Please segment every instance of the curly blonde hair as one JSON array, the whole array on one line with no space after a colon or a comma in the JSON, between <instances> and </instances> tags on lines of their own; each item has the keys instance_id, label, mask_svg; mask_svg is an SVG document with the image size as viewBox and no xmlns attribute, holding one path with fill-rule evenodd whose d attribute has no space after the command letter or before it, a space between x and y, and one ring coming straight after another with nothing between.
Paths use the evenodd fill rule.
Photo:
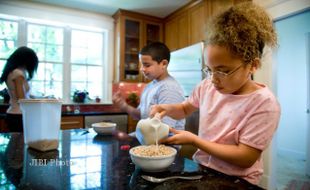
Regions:
<instances>
[{"instance_id":1,"label":"curly blonde hair","mask_svg":"<svg viewBox=\"0 0 310 190\"><path fill-rule=\"evenodd\" d=\"M264 46L267 45L271 47L277 47L277 36L273 24L272 20L263 8L250 2L242 3L232 7L216 16L210 21L209 26L207 31L207 35L206 44L213 45L219 45L228 48L231 53L241 59L248 64L256 58L261 58L263 51Z\"/></svg>"}]
</instances>

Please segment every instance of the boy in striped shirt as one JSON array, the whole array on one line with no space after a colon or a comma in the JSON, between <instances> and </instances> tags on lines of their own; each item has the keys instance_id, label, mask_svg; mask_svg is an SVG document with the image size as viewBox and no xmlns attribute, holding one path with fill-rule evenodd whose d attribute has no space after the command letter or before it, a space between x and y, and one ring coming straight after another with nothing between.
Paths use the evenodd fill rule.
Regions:
<instances>
[{"instance_id":1,"label":"boy in striped shirt","mask_svg":"<svg viewBox=\"0 0 310 190\"><path fill-rule=\"evenodd\" d=\"M164 104L169 104L180 103L184 101L184 97L182 88L179 84L173 77L169 75L167 68L170 60L170 51L168 47L164 44L160 42L154 42L143 47L141 51L139 57L141 64L140 70L147 79L152 80L144 89L141 95L139 107L135 108L127 104L125 100L121 96L120 92L117 92L113 97L113 102L118 106L124 111L125 111L135 119L144 119L148 118L151 105ZM177 120L171 118L167 116L162 118L162 122L168 124L168 125L177 129L184 129L185 123L185 119Z\"/></svg>"}]
</instances>

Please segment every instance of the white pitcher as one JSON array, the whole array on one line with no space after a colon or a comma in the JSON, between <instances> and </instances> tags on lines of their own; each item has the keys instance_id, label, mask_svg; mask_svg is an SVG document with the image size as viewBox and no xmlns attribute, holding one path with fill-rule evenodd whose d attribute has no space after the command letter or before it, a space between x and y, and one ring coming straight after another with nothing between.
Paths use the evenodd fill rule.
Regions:
<instances>
[{"instance_id":1,"label":"white pitcher","mask_svg":"<svg viewBox=\"0 0 310 190\"><path fill-rule=\"evenodd\" d=\"M155 117L152 118L142 119L137 123L136 134L136 136L139 142L143 145L147 145L156 144L156 138L158 141L164 138L168 137L169 131L169 125L166 124L161 122L159 118Z\"/></svg>"}]
</instances>

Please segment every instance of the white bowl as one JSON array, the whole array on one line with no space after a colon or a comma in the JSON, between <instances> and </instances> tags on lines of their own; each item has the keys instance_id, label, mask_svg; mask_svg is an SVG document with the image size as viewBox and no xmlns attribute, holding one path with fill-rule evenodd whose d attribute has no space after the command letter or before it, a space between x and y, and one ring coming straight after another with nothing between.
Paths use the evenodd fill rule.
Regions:
<instances>
[{"instance_id":1,"label":"white bowl","mask_svg":"<svg viewBox=\"0 0 310 190\"><path fill-rule=\"evenodd\" d=\"M95 132L97 132L99 134L112 134L112 133L116 128L117 124L116 123L108 122L98 122L100 123L96 123L92 124L92 126Z\"/></svg>"},{"instance_id":2,"label":"white bowl","mask_svg":"<svg viewBox=\"0 0 310 190\"><path fill-rule=\"evenodd\" d=\"M172 153L170 155L160 156L141 156L134 153L133 150L140 147L145 147L145 145L140 145L142 146L137 146L130 149L129 154L130 152L131 159L134 164L139 167L144 171L149 172L159 172L164 171L172 164L175 159L176 154L177 152L175 148L169 147L168 148L172 150Z\"/></svg>"}]
</instances>

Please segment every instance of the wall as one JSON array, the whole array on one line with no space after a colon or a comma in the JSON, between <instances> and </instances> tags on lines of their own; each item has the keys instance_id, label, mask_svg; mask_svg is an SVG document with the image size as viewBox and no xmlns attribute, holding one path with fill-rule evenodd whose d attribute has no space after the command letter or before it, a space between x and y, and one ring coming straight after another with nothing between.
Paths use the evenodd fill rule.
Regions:
<instances>
[{"instance_id":1,"label":"wall","mask_svg":"<svg viewBox=\"0 0 310 190\"><path fill-rule=\"evenodd\" d=\"M308 0L263 0L265 1L258 0L254 0L252 1L266 8L272 18L277 19L284 17L286 17L291 14L294 14L303 10L310 6L310 1Z\"/></svg>"},{"instance_id":2,"label":"wall","mask_svg":"<svg viewBox=\"0 0 310 190\"><path fill-rule=\"evenodd\" d=\"M136 83L124 82L120 82L118 83L113 83L112 93L114 94L115 93L119 91L121 91L120 92L122 96L125 100L127 99L129 94L131 93L135 93L139 96L139 100L141 95L141 94L143 90L146 85L146 83Z\"/></svg>"},{"instance_id":3,"label":"wall","mask_svg":"<svg viewBox=\"0 0 310 190\"><path fill-rule=\"evenodd\" d=\"M253 2L258 4L266 8L271 17L275 20L283 18L283 17L291 15L304 10L310 7L310 0L263 0L265 1L257 0L253 0ZM260 185L268 189L276 189L276 160L277 144L278 134L276 133L270 146L264 153L264 168L265 172L262 181ZM276 95L278 94L277 89L277 74L278 64L274 57L270 54L274 53L269 50L265 53L269 54L265 58L264 63L261 69L257 72L255 76L255 80L263 83L268 85L273 91Z\"/></svg>"},{"instance_id":4,"label":"wall","mask_svg":"<svg viewBox=\"0 0 310 190\"><path fill-rule=\"evenodd\" d=\"M281 62L281 67L278 68L278 84L279 100L282 104L282 117L280 125L282 130L279 131L279 153L293 156L298 158L305 159L306 155L306 139L307 123L306 125L307 115L305 113L307 102L307 77L306 73L307 69L306 52L306 35L310 30L309 19L310 21L310 11L281 20L276 22L276 27L279 32L280 40L282 47L279 48L278 57L279 62ZM294 91L288 89L288 87L293 87ZM298 98L296 98L296 94L298 94Z\"/></svg>"},{"instance_id":5,"label":"wall","mask_svg":"<svg viewBox=\"0 0 310 190\"><path fill-rule=\"evenodd\" d=\"M308 0L263 0L265 1L257 0L253 0L253 2L261 6L265 7L270 16L275 20L283 18L283 17L291 15L304 10L310 7L310 1ZM272 75L276 69L276 62L272 57L270 50L267 51L269 55L264 58L267 60L263 60L268 64L263 64L262 69L258 70L254 78L258 81L268 85L274 92L276 95L276 77ZM271 64L268 63L273 63Z\"/></svg>"},{"instance_id":6,"label":"wall","mask_svg":"<svg viewBox=\"0 0 310 190\"><path fill-rule=\"evenodd\" d=\"M274 19L272 20L277 20L290 15L295 14L304 10L310 7L310 1L308 0L263 0L265 1L257 0L253 0L253 2L259 5L264 7L272 18ZM261 69L257 71L256 75L255 76L256 81L258 81L268 85L274 92L276 94L277 94L276 89L276 77L272 75L274 75L277 68L277 64L276 60L273 59L270 50L267 50L266 54L270 54L265 57L264 63L265 62L268 64L263 64Z\"/></svg>"}]
</instances>

